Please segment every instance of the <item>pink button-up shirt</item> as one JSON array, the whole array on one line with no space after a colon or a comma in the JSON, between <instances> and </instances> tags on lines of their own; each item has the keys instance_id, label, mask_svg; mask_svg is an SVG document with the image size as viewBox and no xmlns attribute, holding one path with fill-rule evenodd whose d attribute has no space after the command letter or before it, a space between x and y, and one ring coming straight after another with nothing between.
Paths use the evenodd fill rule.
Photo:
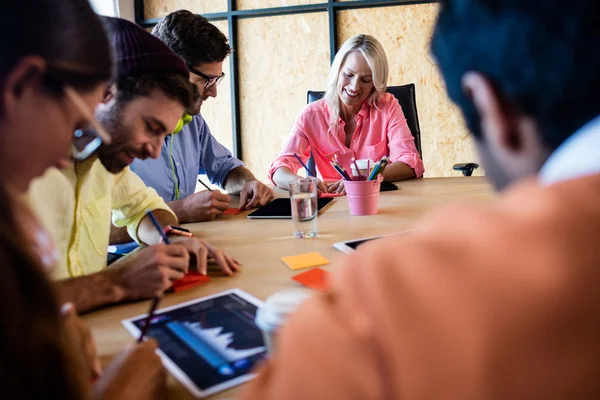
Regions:
<instances>
[{"instance_id":1,"label":"pink button-up shirt","mask_svg":"<svg viewBox=\"0 0 600 400\"><path fill-rule=\"evenodd\" d=\"M284 166L296 173L302 166L294 156L295 152L305 164L312 150L319 177L325 181L333 181L342 179L331 165L330 160L336 155L344 168L351 174L351 159L369 159L377 163L383 156L389 156L391 163L402 162L413 168L417 177L422 177L424 170L423 163L416 148L413 138L400 105L393 95L386 93L380 97L376 107L370 106L365 102L356 117L356 128L352 136L349 149L345 144L344 120L339 119L337 134L329 131L330 114L328 105L322 100L311 103L304 108L296 120L290 136L279 157L271 163L268 176L271 181L276 170Z\"/></svg>"}]
</instances>

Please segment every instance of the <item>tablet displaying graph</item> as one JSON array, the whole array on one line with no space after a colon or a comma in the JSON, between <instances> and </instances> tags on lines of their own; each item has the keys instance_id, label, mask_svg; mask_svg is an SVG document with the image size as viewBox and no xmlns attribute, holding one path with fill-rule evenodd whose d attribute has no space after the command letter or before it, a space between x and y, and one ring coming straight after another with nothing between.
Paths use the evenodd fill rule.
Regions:
<instances>
[{"instance_id":1,"label":"tablet displaying graph","mask_svg":"<svg viewBox=\"0 0 600 400\"><path fill-rule=\"evenodd\" d=\"M265 357L266 349L260 329L253 323L257 308L263 304L260 300L238 289L231 290L157 311L146 334L159 342L159 353L166 368L196 397L205 397L250 380L253 376L250 372L257 362ZM137 338L144 322L146 314L122 321L126 329Z\"/></svg>"}]
</instances>

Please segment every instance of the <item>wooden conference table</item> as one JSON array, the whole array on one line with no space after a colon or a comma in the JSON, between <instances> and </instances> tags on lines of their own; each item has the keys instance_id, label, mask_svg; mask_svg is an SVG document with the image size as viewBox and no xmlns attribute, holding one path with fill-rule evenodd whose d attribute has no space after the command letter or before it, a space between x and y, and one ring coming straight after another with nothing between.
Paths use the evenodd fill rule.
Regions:
<instances>
[{"instance_id":1,"label":"wooden conference table","mask_svg":"<svg viewBox=\"0 0 600 400\"><path fill-rule=\"evenodd\" d=\"M166 295L160 307L166 307L233 288L239 288L263 300L276 291L287 288L296 288L300 286L290 278L301 271L291 271L280 261L281 257L317 251L333 262L343 254L331 247L335 242L372 236L390 234L411 229L422 215L439 205L457 201L486 202L493 198L493 191L484 177L459 177L454 178L429 178L397 183L399 191L381 192L378 215L358 217L349 215L346 197L335 198L335 202L318 217L319 237L314 239L296 239L292 237L292 220L248 220L246 212L235 216L224 216L214 221L185 225L198 236L209 239L210 243L221 248L238 259L243 265L243 270L232 277L221 277L217 271L211 272L212 280L207 284L175 294ZM109 308L92 313L84 317L92 330L103 362L107 363L134 339L121 325L121 320L146 313L150 302L146 301ZM170 376L169 381L169 399L191 399L192 395ZM228 399L234 397L238 389L234 388L211 397L213 399ZM277 196L286 197L288 192L277 191ZM233 197L232 202L238 201L238 197Z\"/></svg>"}]
</instances>

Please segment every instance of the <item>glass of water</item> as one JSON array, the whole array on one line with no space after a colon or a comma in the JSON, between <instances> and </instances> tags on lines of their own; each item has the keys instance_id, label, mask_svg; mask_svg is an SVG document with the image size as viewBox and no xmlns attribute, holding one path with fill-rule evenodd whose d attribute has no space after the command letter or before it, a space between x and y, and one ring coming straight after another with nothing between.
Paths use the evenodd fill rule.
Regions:
<instances>
[{"instance_id":1,"label":"glass of water","mask_svg":"<svg viewBox=\"0 0 600 400\"><path fill-rule=\"evenodd\" d=\"M292 216L294 227L294 236L297 238L312 238L316 237L318 232L317 225L317 216L318 212L317 201L317 189L318 179L310 177L308 178L303 178L290 182L290 196L292 212Z\"/></svg>"}]
</instances>

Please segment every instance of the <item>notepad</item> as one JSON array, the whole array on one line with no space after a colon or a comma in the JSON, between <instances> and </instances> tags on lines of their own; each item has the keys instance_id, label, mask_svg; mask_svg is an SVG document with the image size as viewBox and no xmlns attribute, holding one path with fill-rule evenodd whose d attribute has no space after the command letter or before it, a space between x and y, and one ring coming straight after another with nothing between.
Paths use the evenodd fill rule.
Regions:
<instances>
[{"instance_id":1,"label":"notepad","mask_svg":"<svg viewBox=\"0 0 600 400\"><path fill-rule=\"evenodd\" d=\"M331 262L320 254L320 253L315 252L309 253L293 256L284 257L281 259L290 269L295 270L326 265Z\"/></svg>"},{"instance_id":2,"label":"notepad","mask_svg":"<svg viewBox=\"0 0 600 400\"><path fill-rule=\"evenodd\" d=\"M304 286L322 292L326 291L329 287L329 272L326 271L320 268L314 268L310 270L296 275L292 279Z\"/></svg>"},{"instance_id":3,"label":"notepad","mask_svg":"<svg viewBox=\"0 0 600 400\"><path fill-rule=\"evenodd\" d=\"M237 208L228 208L228 209L224 211L223 215L236 215L240 213L242 211Z\"/></svg>"}]
</instances>

